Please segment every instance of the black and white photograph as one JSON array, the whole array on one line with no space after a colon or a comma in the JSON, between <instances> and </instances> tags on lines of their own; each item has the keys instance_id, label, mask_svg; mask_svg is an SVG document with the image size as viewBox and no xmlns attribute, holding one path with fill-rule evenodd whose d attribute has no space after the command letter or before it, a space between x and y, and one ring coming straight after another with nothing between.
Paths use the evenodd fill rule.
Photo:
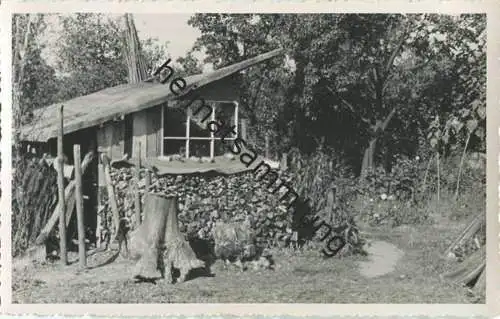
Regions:
<instances>
[{"instance_id":1,"label":"black and white photograph","mask_svg":"<svg viewBox=\"0 0 500 319\"><path fill-rule=\"evenodd\" d=\"M12 13L12 187L11 204L12 304L19 304L395 304L486 304L486 148L487 14L481 13L142 13L76 12L68 13Z\"/></svg>"}]
</instances>

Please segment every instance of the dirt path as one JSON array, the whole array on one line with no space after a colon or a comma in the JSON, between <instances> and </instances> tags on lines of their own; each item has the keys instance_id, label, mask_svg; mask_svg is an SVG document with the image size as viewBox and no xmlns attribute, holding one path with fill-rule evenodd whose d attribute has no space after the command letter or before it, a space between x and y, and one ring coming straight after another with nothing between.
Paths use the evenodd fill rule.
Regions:
<instances>
[{"instance_id":1,"label":"dirt path","mask_svg":"<svg viewBox=\"0 0 500 319\"><path fill-rule=\"evenodd\" d=\"M404 254L404 252L394 245L385 241L373 241L366 249L369 257L369 261L359 261L359 268L360 272L364 277L371 278L378 277L393 272L398 262Z\"/></svg>"}]
</instances>

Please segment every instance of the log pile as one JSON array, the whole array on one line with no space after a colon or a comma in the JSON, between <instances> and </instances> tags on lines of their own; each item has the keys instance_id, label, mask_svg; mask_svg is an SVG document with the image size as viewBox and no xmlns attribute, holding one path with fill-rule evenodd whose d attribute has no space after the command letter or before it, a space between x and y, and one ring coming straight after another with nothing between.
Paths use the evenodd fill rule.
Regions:
<instances>
[{"instance_id":1,"label":"log pile","mask_svg":"<svg viewBox=\"0 0 500 319\"><path fill-rule=\"evenodd\" d=\"M185 234L188 239L198 238L208 240L213 240L213 230L217 221L241 223L250 215L253 220L251 227L259 243L263 245L288 245L292 239L292 210L287 210L285 205L279 203L279 194L274 194L267 190L265 181L258 181L252 172L237 175L223 176L209 176L197 175L157 176L149 171L151 178L149 192L178 197L179 201L179 227L181 232ZM128 217L132 220L137 220L135 214L134 194L136 187L136 182L134 176L134 168L112 168L111 173L116 195L120 217ZM141 178L138 185L142 203L144 203L144 198L146 169L141 169ZM102 212L101 220L106 221L107 225L103 225L104 228L112 229L109 224L112 223L110 208ZM144 209L141 217L144 219Z\"/></svg>"}]
</instances>

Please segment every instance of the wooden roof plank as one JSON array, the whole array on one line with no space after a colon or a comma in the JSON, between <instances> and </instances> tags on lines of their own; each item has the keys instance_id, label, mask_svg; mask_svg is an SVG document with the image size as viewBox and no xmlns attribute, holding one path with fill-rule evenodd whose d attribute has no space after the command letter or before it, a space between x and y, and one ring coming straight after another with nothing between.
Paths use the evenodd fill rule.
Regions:
<instances>
[{"instance_id":1,"label":"wooden roof plank","mask_svg":"<svg viewBox=\"0 0 500 319\"><path fill-rule=\"evenodd\" d=\"M56 137L58 121L57 111L60 105L64 105L64 132L69 133L104 123L120 116L140 111L174 99L180 98L206 85L220 80L254 65L265 61L282 54L283 50L277 49L226 67L204 74L198 74L184 78L187 84L182 95L177 96L172 93L167 85L156 83L148 83L124 84L109 88L83 96L35 110L34 115L38 120L32 124L23 126L21 130L21 139L27 141L45 142L51 138Z\"/></svg>"}]
</instances>

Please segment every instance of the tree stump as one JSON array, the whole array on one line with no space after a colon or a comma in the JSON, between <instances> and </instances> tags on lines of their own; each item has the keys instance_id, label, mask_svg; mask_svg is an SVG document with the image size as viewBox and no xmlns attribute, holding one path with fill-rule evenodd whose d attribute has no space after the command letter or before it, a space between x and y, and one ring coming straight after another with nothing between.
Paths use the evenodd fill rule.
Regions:
<instances>
[{"instance_id":1,"label":"tree stump","mask_svg":"<svg viewBox=\"0 0 500 319\"><path fill-rule=\"evenodd\" d=\"M170 283L172 282L172 276L171 272L172 268L178 268L180 271L180 276L177 280L178 283L185 281L188 274L191 269L201 268L205 268L205 263L197 258L188 241L184 239L184 237L180 231L178 223L178 218L177 199L175 198L171 209L168 214L165 232L165 241L166 251L164 257L165 272L164 272L166 280Z\"/></svg>"},{"instance_id":2,"label":"tree stump","mask_svg":"<svg viewBox=\"0 0 500 319\"><path fill-rule=\"evenodd\" d=\"M145 218L142 224L130 234L130 240L126 248L128 257L134 260L137 260L136 267L134 271L134 277L140 279L156 279L164 275L163 255L165 244L165 234L168 214L176 211L176 198L155 194L147 193L144 208L145 214Z\"/></svg>"}]
</instances>

